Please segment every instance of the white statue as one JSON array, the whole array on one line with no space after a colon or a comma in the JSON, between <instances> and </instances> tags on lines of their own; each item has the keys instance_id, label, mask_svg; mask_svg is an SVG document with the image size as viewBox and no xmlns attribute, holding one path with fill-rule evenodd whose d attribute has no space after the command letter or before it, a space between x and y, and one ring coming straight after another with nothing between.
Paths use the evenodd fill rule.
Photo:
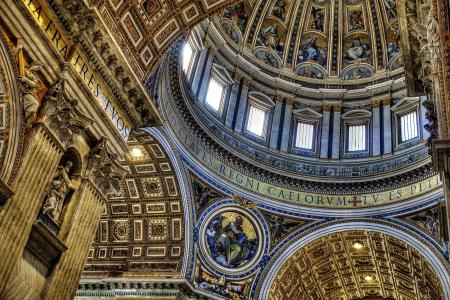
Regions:
<instances>
[{"instance_id":1,"label":"white statue","mask_svg":"<svg viewBox=\"0 0 450 300\"><path fill-rule=\"evenodd\" d=\"M42 66L39 62L33 62L26 70L24 76L20 76L19 79L22 83L22 91L24 102L24 106L25 122L27 127L30 127L36 116L36 114L40 104L37 98L36 94L40 88L40 81L38 77L37 72L41 70Z\"/></svg>"},{"instance_id":2,"label":"white statue","mask_svg":"<svg viewBox=\"0 0 450 300\"><path fill-rule=\"evenodd\" d=\"M57 170L53 178L51 186L46 199L43 206L43 213L48 215L56 222L58 222L63 207L64 201L70 189L73 189L70 178L69 173L71 168L73 164L71 161L67 161L64 166L60 165Z\"/></svg>"}]
</instances>

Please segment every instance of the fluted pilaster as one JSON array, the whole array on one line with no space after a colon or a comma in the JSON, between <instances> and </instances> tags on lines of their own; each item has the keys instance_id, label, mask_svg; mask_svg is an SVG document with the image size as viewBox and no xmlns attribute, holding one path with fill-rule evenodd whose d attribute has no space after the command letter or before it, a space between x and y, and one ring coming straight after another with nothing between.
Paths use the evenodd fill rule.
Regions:
<instances>
[{"instance_id":1,"label":"fluted pilaster","mask_svg":"<svg viewBox=\"0 0 450 300\"><path fill-rule=\"evenodd\" d=\"M15 195L8 201L0 212L0 266L0 298L3 299L2 296L15 265L22 254L32 229L32 225L36 219L43 202L46 192L62 155L62 149L42 125L32 129L32 130L19 172L14 183Z\"/></svg>"}]
</instances>

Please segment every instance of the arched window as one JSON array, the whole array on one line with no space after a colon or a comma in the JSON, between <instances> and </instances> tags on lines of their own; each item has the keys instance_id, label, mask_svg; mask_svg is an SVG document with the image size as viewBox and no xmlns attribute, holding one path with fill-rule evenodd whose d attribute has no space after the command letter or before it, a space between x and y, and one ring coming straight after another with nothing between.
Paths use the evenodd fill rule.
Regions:
<instances>
[{"instance_id":1,"label":"arched window","mask_svg":"<svg viewBox=\"0 0 450 300\"><path fill-rule=\"evenodd\" d=\"M294 152L299 153L303 155L313 155L316 150L317 138L317 134L318 128L322 115L319 113L309 108L301 108L293 111L293 113L295 124L293 135L293 142L292 147Z\"/></svg>"},{"instance_id":2,"label":"arched window","mask_svg":"<svg viewBox=\"0 0 450 300\"><path fill-rule=\"evenodd\" d=\"M418 137L418 128L417 115L417 111L412 111L399 116L400 122L400 142L403 142L411 140Z\"/></svg>"},{"instance_id":3,"label":"arched window","mask_svg":"<svg viewBox=\"0 0 450 300\"><path fill-rule=\"evenodd\" d=\"M303 149L312 150L314 145L314 129L315 125L310 123L306 123L298 120L297 124L295 142L295 147L298 148Z\"/></svg>"},{"instance_id":4,"label":"arched window","mask_svg":"<svg viewBox=\"0 0 450 300\"><path fill-rule=\"evenodd\" d=\"M420 134L419 129L419 125L418 114L420 102L419 97L405 97L391 108L394 114L394 119L396 130L396 145L401 148L410 143L410 142L419 141Z\"/></svg>"},{"instance_id":5,"label":"arched window","mask_svg":"<svg viewBox=\"0 0 450 300\"><path fill-rule=\"evenodd\" d=\"M192 63L194 56L194 52L192 47L189 41L188 41L184 44L182 52L182 68L185 73L187 77L189 77L192 69Z\"/></svg>"},{"instance_id":6,"label":"arched window","mask_svg":"<svg viewBox=\"0 0 450 300\"><path fill-rule=\"evenodd\" d=\"M248 103L248 107L246 121L245 130L250 136L259 139L257 140L265 139L267 135L268 128L271 111L275 103L268 97L262 93L253 91L249 93Z\"/></svg>"},{"instance_id":7,"label":"arched window","mask_svg":"<svg viewBox=\"0 0 450 300\"><path fill-rule=\"evenodd\" d=\"M209 82L207 91L205 99L206 104L210 107L215 111L220 112L222 109L223 105L224 91L224 87L215 77L211 77Z\"/></svg>"},{"instance_id":8,"label":"arched window","mask_svg":"<svg viewBox=\"0 0 450 300\"><path fill-rule=\"evenodd\" d=\"M370 147L369 138L370 121L372 116L371 112L365 110L357 109L345 113L341 116L344 122L343 129L344 127L345 154L351 155L349 156L354 158L354 155L362 156L368 156Z\"/></svg>"},{"instance_id":9,"label":"arched window","mask_svg":"<svg viewBox=\"0 0 450 300\"><path fill-rule=\"evenodd\" d=\"M366 151L367 149L367 144L366 140L367 132L366 134L367 128L367 124L359 124L357 125L348 125L348 151L351 152L362 151Z\"/></svg>"},{"instance_id":10,"label":"arched window","mask_svg":"<svg viewBox=\"0 0 450 300\"><path fill-rule=\"evenodd\" d=\"M266 114L267 110L264 108L260 106L250 104L248 120L246 129L250 132L260 137L264 137L264 132L266 120Z\"/></svg>"}]
</instances>

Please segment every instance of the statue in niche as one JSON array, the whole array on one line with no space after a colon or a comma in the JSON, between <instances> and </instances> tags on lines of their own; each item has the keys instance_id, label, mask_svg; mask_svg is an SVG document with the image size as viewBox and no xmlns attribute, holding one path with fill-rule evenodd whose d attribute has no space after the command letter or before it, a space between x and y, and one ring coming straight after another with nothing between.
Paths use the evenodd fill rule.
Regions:
<instances>
[{"instance_id":1,"label":"statue in niche","mask_svg":"<svg viewBox=\"0 0 450 300\"><path fill-rule=\"evenodd\" d=\"M435 109L434 103L430 100L426 100L422 102L422 104L426 110L425 115L425 119L429 122L426 124L424 124L424 129L429 132L429 136L427 140L427 145L431 150L432 141L439 138L438 122L436 114Z\"/></svg>"},{"instance_id":2,"label":"statue in niche","mask_svg":"<svg viewBox=\"0 0 450 300\"><path fill-rule=\"evenodd\" d=\"M63 205L69 192L74 189L73 185L71 183L71 179L69 173L73 165L72 161L68 161L63 165L59 165L55 174L52 181L50 189L47 194L42 210L44 215L50 216L54 221L58 223L62 211Z\"/></svg>"},{"instance_id":3,"label":"statue in niche","mask_svg":"<svg viewBox=\"0 0 450 300\"><path fill-rule=\"evenodd\" d=\"M27 68L23 76L19 76L19 80L22 84L22 91L24 102L24 111L26 127L29 128L36 117L36 114L40 104L38 100L36 95L40 88L41 88L40 81L38 77L37 72L42 69L42 65L38 62L35 61Z\"/></svg>"}]
</instances>

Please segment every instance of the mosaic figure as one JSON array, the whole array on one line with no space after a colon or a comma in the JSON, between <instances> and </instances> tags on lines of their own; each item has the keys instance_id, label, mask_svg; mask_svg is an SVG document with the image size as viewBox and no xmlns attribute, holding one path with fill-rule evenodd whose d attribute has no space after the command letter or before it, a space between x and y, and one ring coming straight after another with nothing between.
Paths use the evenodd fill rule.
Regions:
<instances>
[{"instance_id":1,"label":"mosaic figure","mask_svg":"<svg viewBox=\"0 0 450 300\"><path fill-rule=\"evenodd\" d=\"M263 51L259 51L255 52L255 57L267 64L275 68L277 68L281 67L281 62L276 57L276 56L271 53L269 53L265 50Z\"/></svg>"},{"instance_id":2,"label":"mosaic figure","mask_svg":"<svg viewBox=\"0 0 450 300\"><path fill-rule=\"evenodd\" d=\"M394 25L390 27L388 31L387 32L387 49L388 59L390 59L395 56L395 55L401 51L400 38L399 33L398 24L394 23Z\"/></svg>"},{"instance_id":3,"label":"mosaic figure","mask_svg":"<svg viewBox=\"0 0 450 300\"><path fill-rule=\"evenodd\" d=\"M296 68L296 72L298 75L310 78L321 79L323 79L326 75L316 67L312 66L314 65L307 64L300 67Z\"/></svg>"},{"instance_id":4,"label":"mosaic figure","mask_svg":"<svg viewBox=\"0 0 450 300\"><path fill-rule=\"evenodd\" d=\"M272 15L284 21L286 17L286 12L287 4L288 4L286 0L277 0L274 5L272 12Z\"/></svg>"},{"instance_id":5,"label":"mosaic figure","mask_svg":"<svg viewBox=\"0 0 450 300\"><path fill-rule=\"evenodd\" d=\"M358 66L358 67L353 68L344 73L344 77L343 75L344 80L350 80L366 78L371 77L373 72L372 71L370 68L362 66Z\"/></svg>"},{"instance_id":6,"label":"mosaic figure","mask_svg":"<svg viewBox=\"0 0 450 300\"><path fill-rule=\"evenodd\" d=\"M433 208L435 209L428 210L425 212L412 217L411 219L419 224L428 231L428 232L437 237L439 237L440 220L439 211L437 208Z\"/></svg>"},{"instance_id":7,"label":"mosaic figure","mask_svg":"<svg viewBox=\"0 0 450 300\"><path fill-rule=\"evenodd\" d=\"M364 23L363 16L363 12L359 10L355 10L349 13L349 31L364 30Z\"/></svg>"},{"instance_id":8,"label":"mosaic figure","mask_svg":"<svg viewBox=\"0 0 450 300\"><path fill-rule=\"evenodd\" d=\"M239 34L237 29L233 26L229 20L222 20L221 24L224 31L236 44L240 44L241 40L241 38Z\"/></svg>"},{"instance_id":9,"label":"mosaic figure","mask_svg":"<svg viewBox=\"0 0 450 300\"><path fill-rule=\"evenodd\" d=\"M311 12L311 23L310 28L314 30L317 30L321 32L324 32L324 9L315 7L313 5Z\"/></svg>"},{"instance_id":10,"label":"mosaic figure","mask_svg":"<svg viewBox=\"0 0 450 300\"><path fill-rule=\"evenodd\" d=\"M345 54L345 57L348 62L352 62L359 59L360 60L367 59L370 55L370 48L369 44L365 42L362 38L358 36L354 36L352 40L348 45L348 47Z\"/></svg>"},{"instance_id":11,"label":"mosaic figure","mask_svg":"<svg viewBox=\"0 0 450 300\"><path fill-rule=\"evenodd\" d=\"M223 18L225 18L230 19L233 24L239 28L239 29L242 33L245 31L248 19L248 15L245 9L244 3L240 3L233 6L224 9Z\"/></svg>"},{"instance_id":12,"label":"mosaic figure","mask_svg":"<svg viewBox=\"0 0 450 300\"><path fill-rule=\"evenodd\" d=\"M275 51L281 56L283 52L284 48L284 43L280 42L278 28L278 24L274 23L273 23L262 29L257 41L260 46L264 46L268 48L273 51Z\"/></svg>"},{"instance_id":13,"label":"mosaic figure","mask_svg":"<svg viewBox=\"0 0 450 300\"><path fill-rule=\"evenodd\" d=\"M215 191L207 185L203 184L196 179L193 180L194 190L197 202L198 207L197 205L198 210L200 210L206 206L210 201L219 197L220 197L220 194Z\"/></svg>"},{"instance_id":14,"label":"mosaic figure","mask_svg":"<svg viewBox=\"0 0 450 300\"><path fill-rule=\"evenodd\" d=\"M327 57L327 53L326 48L323 48L318 45L318 39L317 35L307 39L301 43L300 48L299 58L299 62L313 61L321 65L322 66L326 66Z\"/></svg>"},{"instance_id":15,"label":"mosaic figure","mask_svg":"<svg viewBox=\"0 0 450 300\"><path fill-rule=\"evenodd\" d=\"M258 247L258 240L256 236L254 227L247 218L237 213L222 213L211 220L206 231L206 240L210 254L214 261L220 265L225 267L232 268L243 266L255 256Z\"/></svg>"}]
</instances>

